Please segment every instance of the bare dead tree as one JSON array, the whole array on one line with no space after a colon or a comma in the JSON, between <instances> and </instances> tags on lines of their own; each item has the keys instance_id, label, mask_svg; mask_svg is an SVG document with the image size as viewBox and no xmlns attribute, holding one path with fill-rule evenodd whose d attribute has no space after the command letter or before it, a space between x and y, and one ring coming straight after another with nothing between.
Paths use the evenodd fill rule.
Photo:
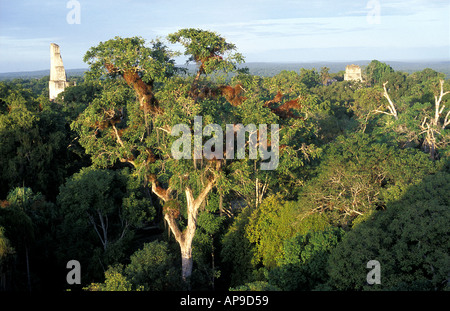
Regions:
<instances>
[{"instance_id":1,"label":"bare dead tree","mask_svg":"<svg viewBox=\"0 0 450 311\"><path fill-rule=\"evenodd\" d=\"M437 155L436 153L437 141L437 136L441 135L440 130L445 128L446 126L450 124L449 115L450 117L450 109L447 113L444 119L442 126L440 124L440 117L445 108L445 104L441 106L443 97L448 94L450 94L450 91L444 92L444 80L440 80L440 87L439 94L434 96L435 100L435 112L434 117L429 120L426 116L420 125L421 131L419 134L426 134L425 139L423 143L423 148L430 152L430 158L435 159Z\"/></svg>"},{"instance_id":2,"label":"bare dead tree","mask_svg":"<svg viewBox=\"0 0 450 311\"><path fill-rule=\"evenodd\" d=\"M384 111L378 110L374 110L374 112L381 113L394 116L395 119L398 120L398 115L395 107L388 93L386 88L386 84L389 82L387 80L384 84L383 82L383 87L384 91L383 96L387 99L389 104L387 108L389 109L389 113Z\"/></svg>"},{"instance_id":3,"label":"bare dead tree","mask_svg":"<svg viewBox=\"0 0 450 311\"><path fill-rule=\"evenodd\" d=\"M440 80L440 85L439 98L438 95L433 96L435 97L435 115L433 120L432 121L433 125L437 127L438 125L439 127L439 119L445 107L445 105L441 106L442 100L445 95L450 94L450 91L448 91L444 92L443 88L444 82L444 80ZM450 124L450 120L448 118L450 114L450 109L446 114L442 128L443 129L448 125Z\"/></svg>"}]
</instances>

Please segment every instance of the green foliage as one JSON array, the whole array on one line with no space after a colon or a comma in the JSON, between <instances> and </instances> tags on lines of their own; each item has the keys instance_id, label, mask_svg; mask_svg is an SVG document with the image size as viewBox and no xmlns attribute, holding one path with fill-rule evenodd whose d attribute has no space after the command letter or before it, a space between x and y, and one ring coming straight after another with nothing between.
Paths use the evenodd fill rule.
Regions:
<instances>
[{"instance_id":1,"label":"green foliage","mask_svg":"<svg viewBox=\"0 0 450 311\"><path fill-rule=\"evenodd\" d=\"M310 86L308 82L308 77L314 74L314 71L302 71L303 75L300 74L294 71L288 71L284 70L272 77L268 77L263 79L263 85L264 89L257 90L260 92L264 92L266 90L270 92L270 97L273 98L277 93L279 91L290 100L291 99L295 99L297 96L306 94L307 87Z\"/></svg>"},{"instance_id":2,"label":"green foliage","mask_svg":"<svg viewBox=\"0 0 450 311\"><path fill-rule=\"evenodd\" d=\"M277 291L281 290L277 287L265 281L256 281L254 282L244 284L246 285L241 285L236 287L230 288L230 291Z\"/></svg>"},{"instance_id":3,"label":"green foliage","mask_svg":"<svg viewBox=\"0 0 450 311\"><path fill-rule=\"evenodd\" d=\"M0 270L3 270L3 266L5 266L5 272L9 272L11 279L11 289L20 290L30 289L30 274L26 272L26 262L29 258L28 252L31 248L35 241L35 234L34 225L30 216L27 215L22 204L12 204L0 209L0 228L2 228L2 244L4 244L4 254L6 258L1 258L0 264L1 262ZM11 255L14 254L13 258L7 254Z\"/></svg>"},{"instance_id":4,"label":"green foliage","mask_svg":"<svg viewBox=\"0 0 450 311\"><path fill-rule=\"evenodd\" d=\"M67 147L72 139L66 128L67 116L62 107L43 98L37 98L28 90L11 85L4 85L0 96L3 107L0 111L0 152L2 159L0 163L0 173L2 177L0 181L0 196L4 197L10 188L26 186L40 192L52 199L56 197L59 186L72 170L79 165L80 161Z\"/></svg>"},{"instance_id":5,"label":"green foliage","mask_svg":"<svg viewBox=\"0 0 450 311\"><path fill-rule=\"evenodd\" d=\"M57 214L56 209L53 203L46 200L46 198L40 193L34 193L31 188L19 188L19 187L11 190L8 195L6 201L8 205L7 209L14 209L24 213L24 218L28 217L32 224L32 228L26 229L28 225L24 225L23 232L31 231L35 237L39 235L39 242L37 246L47 249L50 244L54 242L54 227ZM13 234L16 236L20 236L20 234ZM30 240L35 240L32 236Z\"/></svg>"},{"instance_id":6,"label":"green foliage","mask_svg":"<svg viewBox=\"0 0 450 311\"><path fill-rule=\"evenodd\" d=\"M440 172L425 178L420 184L411 188L401 199L388 205L384 211L379 211L348 233L332 253L329 258L330 272L330 285L337 290L440 290L448 287L447 279L450 270L449 243L449 230L448 223L450 219L449 207L450 174L446 172ZM381 284L369 286L365 281L368 271L364 265L370 260L379 260L381 267Z\"/></svg>"},{"instance_id":7,"label":"green foliage","mask_svg":"<svg viewBox=\"0 0 450 311\"><path fill-rule=\"evenodd\" d=\"M101 94L96 97L71 126L80 136L79 142L84 149L86 153L91 154L91 160L94 166L104 168L114 165L118 160L131 156L130 149L136 148L139 141L138 136L141 131L145 131L144 126L143 117L135 107L131 107L131 103L135 103L135 96L132 92L122 81L118 83L108 83L102 90ZM128 107L131 111L126 114L129 115L130 120L125 120L116 125L119 130L123 130L127 125L135 128L135 131L127 131L122 139L124 146L116 143L115 129L110 126L110 118L114 118L123 109ZM139 151L144 148L146 144L141 144ZM131 112L137 113L137 116L132 114Z\"/></svg>"},{"instance_id":8,"label":"green foliage","mask_svg":"<svg viewBox=\"0 0 450 311\"><path fill-rule=\"evenodd\" d=\"M65 258L79 258L80 262L89 262L85 270L87 274L98 274L100 270L99 264L104 261L104 265L112 264L122 259L135 229L140 227L152 221L155 214L155 210L150 200L143 195L133 177L128 174L126 170L120 171L99 170L92 168L85 168L73 175L61 188L58 198L58 204L61 208L60 212L64 217L59 230L59 237L64 243L60 245L61 256ZM92 260L93 255L96 259Z\"/></svg>"},{"instance_id":9,"label":"green foliage","mask_svg":"<svg viewBox=\"0 0 450 311\"><path fill-rule=\"evenodd\" d=\"M145 40L140 37L122 38L118 36L105 42L100 42L97 46L93 47L85 53L84 60L90 67L87 77L91 80L104 76L116 77L118 75L123 75L126 71L136 70L142 75L142 79L146 82L163 80L166 77L173 75L175 71L174 61L170 58L173 54L158 40L151 42L151 47L146 46ZM106 67L108 64L115 67L110 72Z\"/></svg>"},{"instance_id":10,"label":"green foliage","mask_svg":"<svg viewBox=\"0 0 450 311\"><path fill-rule=\"evenodd\" d=\"M355 93L361 88L353 86L350 80L349 81L336 82L328 86L319 85L310 89L311 93L315 95L317 104L315 110L305 106L311 119L315 121L315 125L318 129L317 138L314 143L320 146L330 143L339 135L344 135L348 132L352 132L356 129L357 123L354 117L354 112L351 108L355 100Z\"/></svg>"},{"instance_id":11,"label":"green foliage","mask_svg":"<svg viewBox=\"0 0 450 311\"><path fill-rule=\"evenodd\" d=\"M282 254L283 241L287 240L297 234L301 234L310 231L322 230L329 226L327 219L319 215L314 215L308 216L303 214L296 202L284 201L280 195L268 196L259 207L253 211L246 229L246 233L249 241L255 244L255 264L261 262L265 267L270 268L274 267Z\"/></svg>"},{"instance_id":12,"label":"green foliage","mask_svg":"<svg viewBox=\"0 0 450 311\"><path fill-rule=\"evenodd\" d=\"M10 240L18 247L23 247L27 244L30 245L33 241L35 237L35 230L33 220L36 220L33 214L34 205L39 200L41 200L41 194L34 194L31 188L15 188L10 191L7 197L7 206L1 211L3 215L3 226L5 227Z\"/></svg>"},{"instance_id":13,"label":"green foliage","mask_svg":"<svg viewBox=\"0 0 450 311\"><path fill-rule=\"evenodd\" d=\"M56 241L55 236L56 212L54 204L47 201L41 193L34 193L31 188L24 187L12 189L9 193L6 200L1 202L0 215L0 227L2 227L2 236L0 240L3 241L7 257L0 260L4 260L4 266L6 275L11 278L8 282L12 288L5 287L7 289L21 290L30 289L41 289L45 286L41 283L54 282L54 276L51 272L54 267L56 259L54 254ZM41 267L38 271L31 273L28 268L30 264Z\"/></svg>"},{"instance_id":14,"label":"green foliage","mask_svg":"<svg viewBox=\"0 0 450 311\"><path fill-rule=\"evenodd\" d=\"M256 244L256 265L260 261L267 267L272 267L275 265L277 258L280 254L282 241L294 235L293 220L296 214L296 208L292 204L286 203L279 195L266 198L262 204L252 214L246 231L249 241Z\"/></svg>"},{"instance_id":15,"label":"green foliage","mask_svg":"<svg viewBox=\"0 0 450 311\"><path fill-rule=\"evenodd\" d=\"M178 289L181 283L179 269L176 268L179 258L171 253L167 243L155 241L153 242L144 244L143 248L135 252L130 258L131 262L124 268L124 273L136 289L142 286L144 290L171 290Z\"/></svg>"},{"instance_id":16,"label":"green foliage","mask_svg":"<svg viewBox=\"0 0 450 311\"><path fill-rule=\"evenodd\" d=\"M192 277L191 284L196 285L197 288L206 288L204 289L214 288L215 284L215 279L221 278L222 272L220 269L220 262L216 258L217 254L220 249L220 240L226 218L224 215L220 215L219 208L219 195L213 192L208 197L208 201L205 206L205 210L200 212L197 219L197 229L193 244L193 258L197 268L194 272Z\"/></svg>"},{"instance_id":17,"label":"green foliage","mask_svg":"<svg viewBox=\"0 0 450 311\"><path fill-rule=\"evenodd\" d=\"M183 53L173 52L161 40L147 41L140 37L114 38L98 44L87 51L84 58L90 70L53 102L48 101L48 78L0 82L0 272L13 289L51 289L64 287L59 274L68 260L78 259L82 266L82 281L87 290L112 291L185 289L180 273L180 243L173 243L173 224L179 227L178 238L187 232L189 215L187 191L191 190L195 200L213 177L216 181L194 216L192 252L194 270L190 278L191 289L270 290L446 290L449 272L448 211L448 156L450 152L449 128L442 125L448 110L448 97L443 97L441 114L433 128L436 152L432 159L424 122L434 117L434 102L444 75L429 68L409 74L394 70L387 64L374 60L363 70L364 83L343 80L343 72L330 73L329 68L285 70L271 76L255 76L239 68L244 59L235 46L217 33L190 28L168 34L167 41L183 46ZM171 135L172 126L183 123L193 133L194 116L202 116L202 126L217 124L225 131L225 124L279 124L280 149L277 170L260 171L261 157L250 159L246 148L244 159L208 160L174 159L170 148L177 137ZM373 259L381 261L382 285L366 285L366 262ZM197 65L196 74L182 74L173 58L182 54ZM398 113L398 119L386 113L388 104L381 85L388 80L386 87ZM288 111L295 117L285 118L276 109L293 100L301 105ZM242 86L238 105L231 99L230 86L235 90ZM173 215L173 223L166 224L168 214ZM450 88L448 79L444 84L444 92ZM210 137L203 136L202 148Z\"/></svg>"},{"instance_id":18,"label":"green foliage","mask_svg":"<svg viewBox=\"0 0 450 311\"><path fill-rule=\"evenodd\" d=\"M355 115L359 119L363 119L367 118L368 114L372 113L374 110L379 109L381 102L383 98L382 93L382 89L376 86L372 88L365 88L359 89L355 92L354 97L354 101L352 105L352 109Z\"/></svg>"},{"instance_id":19,"label":"green foliage","mask_svg":"<svg viewBox=\"0 0 450 311\"><path fill-rule=\"evenodd\" d=\"M4 234L4 228L2 227L0 227L0 260L2 260L9 254L13 252L13 249L11 248L9 240L8 240Z\"/></svg>"},{"instance_id":20,"label":"green foliage","mask_svg":"<svg viewBox=\"0 0 450 311\"><path fill-rule=\"evenodd\" d=\"M365 80L372 85L379 83L384 83L388 74L392 73L394 71L391 66L388 65L377 60L372 60L367 66L364 71L365 75Z\"/></svg>"},{"instance_id":21,"label":"green foliage","mask_svg":"<svg viewBox=\"0 0 450 311\"><path fill-rule=\"evenodd\" d=\"M333 223L347 225L356 217L384 207L386 202L397 199L412 185L417 184L427 174L433 173L436 169L434 163L428 159L426 155L416 150L399 150L385 143L381 143L369 135L361 133L356 133L345 137L339 137L337 141L329 146L325 153L326 155L317 169L317 175L305 187L299 198L302 205L316 212L325 212Z\"/></svg>"},{"instance_id":22,"label":"green foliage","mask_svg":"<svg viewBox=\"0 0 450 311\"><path fill-rule=\"evenodd\" d=\"M300 234L284 241L282 255L277 261L277 267L269 271L269 283L282 289L291 291L296 290L313 290L327 281L329 277L327 271L328 258L330 253L339 243L344 233L343 229L331 229L324 231L313 231L306 234Z\"/></svg>"},{"instance_id":23,"label":"green foliage","mask_svg":"<svg viewBox=\"0 0 450 311\"><path fill-rule=\"evenodd\" d=\"M83 81L81 84L73 86L68 87L58 96L57 100L58 104L62 106L63 111L67 112L67 116L66 118L68 122L74 121L94 99L101 90L101 84L97 82L87 82Z\"/></svg>"},{"instance_id":24,"label":"green foliage","mask_svg":"<svg viewBox=\"0 0 450 311\"><path fill-rule=\"evenodd\" d=\"M133 291L132 285L122 273L123 267L120 265L108 268L105 274L105 279L104 283L92 283L88 286L83 289L91 291L119 291L123 292L128 291ZM143 289L140 287L135 290L140 291Z\"/></svg>"},{"instance_id":25,"label":"green foliage","mask_svg":"<svg viewBox=\"0 0 450 311\"><path fill-rule=\"evenodd\" d=\"M300 71L300 81L304 84L309 88L316 86L321 83L322 83L319 73L317 73L315 69L308 70L308 69L301 68Z\"/></svg>"},{"instance_id":26,"label":"green foliage","mask_svg":"<svg viewBox=\"0 0 450 311\"><path fill-rule=\"evenodd\" d=\"M217 70L226 72L236 70L236 65L243 62L243 57L241 54L232 52L237 49L234 44L227 42L225 39L214 32L191 28L182 29L167 36L170 43L179 43L184 46L185 50L184 55L189 56L188 61L193 61L200 65L199 73L211 74L212 72Z\"/></svg>"},{"instance_id":27,"label":"green foliage","mask_svg":"<svg viewBox=\"0 0 450 311\"><path fill-rule=\"evenodd\" d=\"M324 85L326 85L329 79L331 79L330 73L329 72L330 68L324 66L324 67L321 68L319 75L320 75L321 83Z\"/></svg>"},{"instance_id":28,"label":"green foliage","mask_svg":"<svg viewBox=\"0 0 450 311\"><path fill-rule=\"evenodd\" d=\"M110 266L105 273L105 281L102 283L93 283L85 289L93 291L151 291L174 290L183 289L180 287L181 281L178 269L175 268L175 264L176 256L171 255L167 242L156 241L149 243L145 243L141 249L132 254L130 258L131 262L125 266L121 265Z\"/></svg>"},{"instance_id":29,"label":"green foliage","mask_svg":"<svg viewBox=\"0 0 450 311\"><path fill-rule=\"evenodd\" d=\"M1 272L4 263L7 260L8 256L14 254L14 248L12 247L10 242L4 233L5 229L3 229L5 228L0 226L0 270Z\"/></svg>"},{"instance_id":30,"label":"green foliage","mask_svg":"<svg viewBox=\"0 0 450 311\"><path fill-rule=\"evenodd\" d=\"M224 235L222 241L222 249L220 254L222 259L223 264L222 275L229 278L228 283L232 286L236 286L253 281L254 277L253 271L256 269L253 258L255 255L255 247L249 240L246 234L246 227L249 221L250 216L253 209L247 206L235 217L233 222Z\"/></svg>"}]
</instances>

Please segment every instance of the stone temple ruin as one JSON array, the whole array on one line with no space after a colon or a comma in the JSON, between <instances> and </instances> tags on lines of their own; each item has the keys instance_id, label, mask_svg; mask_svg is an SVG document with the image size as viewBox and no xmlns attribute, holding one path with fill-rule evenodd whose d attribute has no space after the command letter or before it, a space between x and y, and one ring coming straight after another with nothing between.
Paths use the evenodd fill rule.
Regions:
<instances>
[{"instance_id":1,"label":"stone temple ruin","mask_svg":"<svg viewBox=\"0 0 450 311\"><path fill-rule=\"evenodd\" d=\"M54 43L50 43L50 53L51 65L50 70L49 93L49 99L52 100L56 99L56 98L59 93L63 92L65 88L69 85L66 78L66 74L60 52L60 47Z\"/></svg>"},{"instance_id":2,"label":"stone temple ruin","mask_svg":"<svg viewBox=\"0 0 450 311\"><path fill-rule=\"evenodd\" d=\"M352 80L363 81L361 67L357 65L351 64L353 65L348 65L346 66L346 70L344 75L344 79L345 81Z\"/></svg>"}]
</instances>

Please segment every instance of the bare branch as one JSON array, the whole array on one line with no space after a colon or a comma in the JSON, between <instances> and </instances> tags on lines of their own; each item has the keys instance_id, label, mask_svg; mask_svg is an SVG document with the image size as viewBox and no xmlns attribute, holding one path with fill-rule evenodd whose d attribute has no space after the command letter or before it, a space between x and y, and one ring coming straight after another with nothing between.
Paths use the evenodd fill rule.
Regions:
<instances>
[{"instance_id":1,"label":"bare branch","mask_svg":"<svg viewBox=\"0 0 450 311\"><path fill-rule=\"evenodd\" d=\"M384 91L383 96L388 100L389 104L388 108L391 113L395 118L397 121L398 119L398 117L397 112L393 103L391 99L390 98L389 94L387 92L386 85L388 82L387 80L383 85L383 87Z\"/></svg>"},{"instance_id":2,"label":"bare branch","mask_svg":"<svg viewBox=\"0 0 450 311\"><path fill-rule=\"evenodd\" d=\"M108 228L108 219L106 215L106 224L105 224L102 213L100 210L97 210L97 212L100 222L103 234L104 249L106 250L108 242L107 232Z\"/></svg>"},{"instance_id":3,"label":"bare branch","mask_svg":"<svg viewBox=\"0 0 450 311\"><path fill-rule=\"evenodd\" d=\"M115 125L112 125L112 127L114 131L116 138L117 142L121 145L122 148L125 148L125 146L121 138ZM131 164L135 167L137 167L135 162L131 159L127 159L123 158L119 160L122 162L127 162Z\"/></svg>"},{"instance_id":4,"label":"bare branch","mask_svg":"<svg viewBox=\"0 0 450 311\"><path fill-rule=\"evenodd\" d=\"M112 127L115 133L116 138L118 143L123 147L125 147L123 142L118 133L118 131L115 125L112 126Z\"/></svg>"},{"instance_id":5,"label":"bare branch","mask_svg":"<svg viewBox=\"0 0 450 311\"><path fill-rule=\"evenodd\" d=\"M152 181L152 192L156 194L159 198L166 202L169 201L170 197L168 189L164 189L158 185L159 184L155 181Z\"/></svg>"},{"instance_id":6,"label":"bare branch","mask_svg":"<svg viewBox=\"0 0 450 311\"><path fill-rule=\"evenodd\" d=\"M383 111L377 110L373 110L373 112L387 114L385 115L390 115L395 116L393 114L389 112L390 113Z\"/></svg>"},{"instance_id":7,"label":"bare branch","mask_svg":"<svg viewBox=\"0 0 450 311\"><path fill-rule=\"evenodd\" d=\"M422 129L425 129L425 123L427 119L427 117L425 117L420 126Z\"/></svg>"},{"instance_id":8,"label":"bare branch","mask_svg":"<svg viewBox=\"0 0 450 311\"><path fill-rule=\"evenodd\" d=\"M449 118L450 114L450 110L449 110L446 115L444 121L444 125L443 123L442 129L443 129L448 125L450 124L450 120Z\"/></svg>"},{"instance_id":9,"label":"bare branch","mask_svg":"<svg viewBox=\"0 0 450 311\"><path fill-rule=\"evenodd\" d=\"M439 122L439 117L440 115L443 111L445 107L445 105L444 105L441 107L440 108L441 102L442 100L445 95L450 94L450 91L448 91L444 92L443 88L444 82L444 80L440 80L440 86L439 99L437 95L435 95L435 116L433 120L433 125L437 126ZM444 129L448 122L447 119L448 113L443 124L447 123L446 125L443 126Z\"/></svg>"},{"instance_id":10,"label":"bare branch","mask_svg":"<svg viewBox=\"0 0 450 311\"><path fill-rule=\"evenodd\" d=\"M182 244L183 236L177 224L175 219L170 213L166 213L164 216L164 217L167 222L172 233L173 233L176 240L180 245Z\"/></svg>"},{"instance_id":11,"label":"bare branch","mask_svg":"<svg viewBox=\"0 0 450 311\"><path fill-rule=\"evenodd\" d=\"M157 129L161 130L169 134L171 134L171 131L162 127L157 127Z\"/></svg>"},{"instance_id":12,"label":"bare branch","mask_svg":"<svg viewBox=\"0 0 450 311\"><path fill-rule=\"evenodd\" d=\"M98 236L104 248L105 249L106 249L106 245L107 241L103 239L102 235L100 233L97 228L97 225L94 220L94 217L88 213L87 213L89 220Z\"/></svg>"},{"instance_id":13,"label":"bare branch","mask_svg":"<svg viewBox=\"0 0 450 311\"><path fill-rule=\"evenodd\" d=\"M208 183L205 187L201 192L198 197L194 200L193 205L194 203L194 208L197 210L201 204L205 199L208 194L213 187L216 180L216 179L214 176L212 179L208 181Z\"/></svg>"}]
</instances>

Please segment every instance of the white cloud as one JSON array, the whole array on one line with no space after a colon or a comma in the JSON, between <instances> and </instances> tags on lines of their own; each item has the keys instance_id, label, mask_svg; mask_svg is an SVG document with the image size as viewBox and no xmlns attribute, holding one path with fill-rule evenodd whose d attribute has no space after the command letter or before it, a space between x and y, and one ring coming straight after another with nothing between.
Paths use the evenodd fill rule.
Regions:
<instances>
[{"instance_id":1,"label":"white cloud","mask_svg":"<svg viewBox=\"0 0 450 311\"><path fill-rule=\"evenodd\" d=\"M20 71L29 70L38 70L45 69L45 64L49 64L50 54L50 43L54 42L58 42L58 38L54 37L32 38L17 38L6 36L0 36L0 72Z\"/></svg>"},{"instance_id":2,"label":"white cloud","mask_svg":"<svg viewBox=\"0 0 450 311\"><path fill-rule=\"evenodd\" d=\"M63 0L39 1L0 3L7 9L0 12L0 71L13 62L22 64L40 62L42 68L47 66L49 44L54 41L61 45L69 67L86 66L80 59L89 47L116 36L131 36L138 35L150 40L156 37L163 37L182 28L192 27L215 31L237 46L239 52L245 55L271 55L276 58L281 50L290 51L288 55L295 55L295 50L302 50L303 55L310 53L312 57L318 57L317 51L324 49L323 55L338 53L345 55L345 49L352 53L358 48L364 52L389 54L389 49L408 50L450 46L449 22L450 4L449 0L360 0L321 1L301 0L236 0L198 1L194 3L178 0L159 0L145 1L141 0L81 1L81 25L67 25L66 20L67 9ZM366 5L371 1L380 1L380 24L370 24L366 18L370 9Z\"/></svg>"},{"instance_id":3,"label":"white cloud","mask_svg":"<svg viewBox=\"0 0 450 311\"><path fill-rule=\"evenodd\" d=\"M356 16L342 16L311 18L297 18L261 19L239 22L196 25L181 25L170 27L163 27L155 29L159 35L164 36L183 27L194 27L216 31L232 42L237 45L238 50L245 55L267 54L272 50L275 56L279 50L320 49L327 49L331 51L344 48L361 48L367 50L379 51L383 50L384 53L390 49L407 49L440 47L450 45L448 32L449 22L446 16L446 11L433 7L408 15L383 15L383 10L379 24L371 24L367 18L367 14ZM390 6L398 8L402 8L398 2L391 1ZM423 1L414 1L419 4L424 5Z\"/></svg>"},{"instance_id":4,"label":"white cloud","mask_svg":"<svg viewBox=\"0 0 450 311\"><path fill-rule=\"evenodd\" d=\"M2 46L2 50L5 49L12 48L12 47L16 49L27 49L39 47L46 46L48 47L50 43L57 41L58 41L59 38L54 37L32 38L16 38L9 36L0 36L0 46Z\"/></svg>"}]
</instances>

